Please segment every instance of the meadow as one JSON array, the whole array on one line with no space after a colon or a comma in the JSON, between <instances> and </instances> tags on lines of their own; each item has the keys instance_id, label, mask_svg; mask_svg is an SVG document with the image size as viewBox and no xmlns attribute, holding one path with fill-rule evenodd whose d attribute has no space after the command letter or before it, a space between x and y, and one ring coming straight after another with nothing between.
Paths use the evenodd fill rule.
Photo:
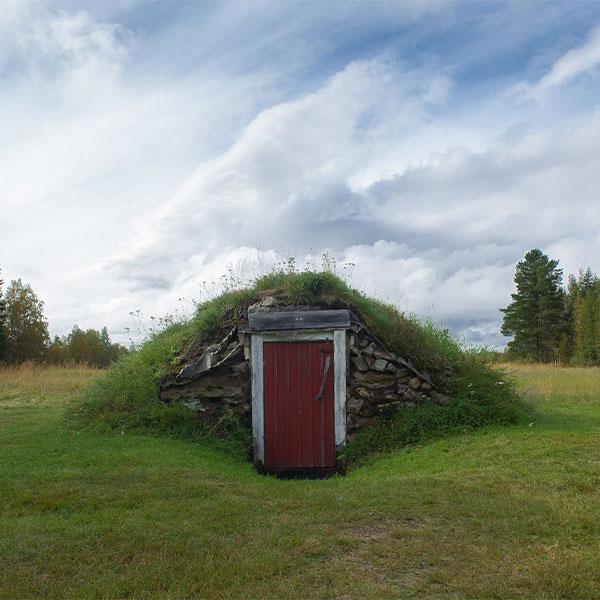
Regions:
<instances>
[{"instance_id":1,"label":"meadow","mask_svg":"<svg viewBox=\"0 0 600 600\"><path fill-rule=\"evenodd\" d=\"M248 463L195 442L119 431L109 434L64 427L65 408L98 372L92 369L27 367L0 370L0 598L463 598L599 598L600 582L600 370L507 365L531 409L529 418L516 426L492 427L378 455L345 476L318 481L283 481L257 474Z\"/></svg>"}]
</instances>

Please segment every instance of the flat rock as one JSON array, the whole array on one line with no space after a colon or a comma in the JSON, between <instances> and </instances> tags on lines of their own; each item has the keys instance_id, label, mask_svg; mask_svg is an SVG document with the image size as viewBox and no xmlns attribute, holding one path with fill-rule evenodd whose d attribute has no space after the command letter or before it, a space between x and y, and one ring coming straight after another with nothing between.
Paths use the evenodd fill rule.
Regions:
<instances>
[{"instance_id":1,"label":"flat rock","mask_svg":"<svg viewBox=\"0 0 600 600\"><path fill-rule=\"evenodd\" d=\"M238 396L243 396L243 387L231 386L213 387L211 386L204 389L195 389L195 397L206 398L232 398Z\"/></svg>"},{"instance_id":2,"label":"flat rock","mask_svg":"<svg viewBox=\"0 0 600 600\"><path fill-rule=\"evenodd\" d=\"M375 383L361 382L361 387L365 388L369 390L378 391L384 390L389 391L393 391L393 383L389 383L385 382Z\"/></svg>"},{"instance_id":3,"label":"flat rock","mask_svg":"<svg viewBox=\"0 0 600 600\"><path fill-rule=\"evenodd\" d=\"M194 401L184 402L184 405L194 411L199 412L204 412L207 410L202 401L198 400L192 400Z\"/></svg>"},{"instance_id":4,"label":"flat rock","mask_svg":"<svg viewBox=\"0 0 600 600\"><path fill-rule=\"evenodd\" d=\"M415 377L414 377L410 379L408 385L409 383L410 388L414 390L418 390L421 386L421 382L419 378Z\"/></svg>"},{"instance_id":5,"label":"flat rock","mask_svg":"<svg viewBox=\"0 0 600 600\"><path fill-rule=\"evenodd\" d=\"M365 372L370 368L364 356L362 355L359 355L351 357L351 362L355 369L361 372Z\"/></svg>"},{"instance_id":6,"label":"flat rock","mask_svg":"<svg viewBox=\"0 0 600 600\"><path fill-rule=\"evenodd\" d=\"M231 366L232 371L237 374L246 374L248 367L246 362L241 362L235 364Z\"/></svg>"},{"instance_id":7,"label":"flat rock","mask_svg":"<svg viewBox=\"0 0 600 600\"><path fill-rule=\"evenodd\" d=\"M377 349L377 348L373 342L370 342L363 348L363 352L372 355Z\"/></svg>"},{"instance_id":8,"label":"flat rock","mask_svg":"<svg viewBox=\"0 0 600 600\"><path fill-rule=\"evenodd\" d=\"M260 301L260 306L264 308L267 308L272 307L277 305L277 301L275 297L273 296L267 296Z\"/></svg>"},{"instance_id":9,"label":"flat rock","mask_svg":"<svg viewBox=\"0 0 600 600\"><path fill-rule=\"evenodd\" d=\"M359 413L364 404L363 398L358 398L354 396L349 396L347 403L347 408L349 412L357 414Z\"/></svg>"},{"instance_id":10,"label":"flat rock","mask_svg":"<svg viewBox=\"0 0 600 600\"><path fill-rule=\"evenodd\" d=\"M383 359L376 359L371 366L371 369L376 371L379 372L385 372L388 364L388 361L387 361Z\"/></svg>"},{"instance_id":11,"label":"flat rock","mask_svg":"<svg viewBox=\"0 0 600 600\"><path fill-rule=\"evenodd\" d=\"M348 412L347 419L347 428L351 431L367 425L371 423L370 419L358 416Z\"/></svg>"},{"instance_id":12,"label":"flat rock","mask_svg":"<svg viewBox=\"0 0 600 600\"><path fill-rule=\"evenodd\" d=\"M388 361L393 360L393 356L389 353L378 349L374 349L372 353L372 355L376 358L380 358Z\"/></svg>"}]
</instances>

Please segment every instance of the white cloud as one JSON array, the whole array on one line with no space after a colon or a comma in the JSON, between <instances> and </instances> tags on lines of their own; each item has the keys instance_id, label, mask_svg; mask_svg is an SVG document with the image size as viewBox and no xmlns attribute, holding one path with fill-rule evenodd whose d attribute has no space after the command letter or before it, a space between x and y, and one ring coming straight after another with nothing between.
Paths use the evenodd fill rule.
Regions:
<instances>
[{"instance_id":1,"label":"white cloud","mask_svg":"<svg viewBox=\"0 0 600 600\"><path fill-rule=\"evenodd\" d=\"M565 84L572 79L591 69L596 68L600 63L600 27L596 27L590 33L587 40L582 46L572 49L554 63L551 69L537 84L537 89L541 90Z\"/></svg>"},{"instance_id":2,"label":"white cloud","mask_svg":"<svg viewBox=\"0 0 600 600\"><path fill-rule=\"evenodd\" d=\"M400 62L386 44L365 52L365 59L341 62L335 36L344 25L350 31L346 44L354 41L359 27L395 23L394 36L408 36L408 49L419 17L439 6L435 3L406 5L393 3L378 10L363 7L358 22L352 10L320 9L317 15L278 3L271 5L268 21L251 6L226 5L205 16L140 30L120 24L111 14L53 9L42 4L13 10L8 28L10 43L0 37L0 69L8 65L0 87L0 178L3 276L27 278L46 301L53 331L63 333L74 324L99 327L106 322L113 334L122 332L132 309L155 315L192 308L191 300L214 292L228 268L233 278L248 279L293 254L300 266L318 264L320 252L327 248L341 264L354 263L352 283L407 310L438 319L472 341L498 343L499 308L509 302L514 264L530 246L539 246L559 258L568 271L584 265L600 270L598 191L600 183L597 142L600 137L600 113L592 108L563 114L543 103L528 107L506 93L512 82L472 94L457 65L426 53ZM558 102L579 73L594 76L596 31L584 45L559 59L537 86L555 90ZM303 79L302 74L318 61L325 65ZM430 39L433 26L428 19L422 39Z\"/></svg>"},{"instance_id":3,"label":"white cloud","mask_svg":"<svg viewBox=\"0 0 600 600\"><path fill-rule=\"evenodd\" d=\"M453 80L446 76L437 76L427 82L423 96L423 99L426 103L434 105L443 103L447 100L449 95L455 84Z\"/></svg>"},{"instance_id":4,"label":"white cloud","mask_svg":"<svg viewBox=\"0 0 600 600\"><path fill-rule=\"evenodd\" d=\"M376 62L351 64L334 77L319 91L293 102L280 104L263 112L246 128L232 147L217 158L205 162L184 183L176 195L140 223L133 243L129 240L115 261L126 279L146 278L146 272L169 273L197 253L214 254L223 244L287 246L292 250L300 245L307 247L321 243L321 232L330 231L341 220L353 221L369 212L369 207L360 199L348 195L344 180L360 159L361 152L357 124L364 114L381 101L390 78L386 64ZM170 250L166 254L162 249L168 246Z\"/></svg>"},{"instance_id":5,"label":"white cloud","mask_svg":"<svg viewBox=\"0 0 600 600\"><path fill-rule=\"evenodd\" d=\"M74 13L62 12L48 20L41 20L34 24L28 50L32 61L38 66L50 66L49 72L61 82L65 94L97 93L100 85L105 86L113 82L120 72L121 66L129 52L133 37L132 32L117 24L96 22L85 10Z\"/></svg>"},{"instance_id":6,"label":"white cloud","mask_svg":"<svg viewBox=\"0 0 600 600\"><path fill-rule=\"evenodd\" d=\"M554 242L547 247L547 251L551 256L560 258L560 265L565 275L578 273L579 269L585 269L589 267L596 273L600 272L600 233L590 231L589 233L575 237L564 237Z\"/></svg>"},{"instance_id":7,"label":"white cloud","mask_svg":"<svg viewBox=\"0 0 600 600\"><path fill-rule=\"evenodd\" d=\"M541 99L552 90L564 86L576 78L596 69L600 64L600 25L590 30L586 40L583 44L568 51L553 63L549 71L534 85L521 84L517 91L523 91L535 98Z\"/></svg>"},{"instance_id":8,"label":"white cloud","mask_svg":"<svg viewBox=\"0 0 600 600\"><path fill-rule=\"evenodd\" d=\"M520 137L512 146L502 137L481 153L458 147L445 152L434 152L425 163L362 188L351 188L348 181L373 146L365 143L380 124L365 125L364 114L373 110L387 94L390 79L402 79L403 73L392 71L384 61L351 65L315 94L273 108L258 116L228 151L198 168L175 197L142 222L137 235L108 264L126 284L152 289L160 297L171 297L198 287L197 273L214 273L233 260L239 260L239 247L279 248L279 257L294 253L301 263L307 253L330 247L341 263L354 263L355 282L370 293L399 303L405 309L446 322L456 331L497 344L499 335L489 336L491 322L498 332L500 317L498 309L509 301L515 262L531 245L552 249L554 244L578 231L596 232L600 225L594 192L600 183L594 140L600 135L600 116L594 113L571 125ZM405 121L398 116L393 125L418 139L420 123L428 118L414 88L398 88L396 94L412 94ZM573 222L576 214L586 217L584 222Z\"/></svg>"}]
</instances>

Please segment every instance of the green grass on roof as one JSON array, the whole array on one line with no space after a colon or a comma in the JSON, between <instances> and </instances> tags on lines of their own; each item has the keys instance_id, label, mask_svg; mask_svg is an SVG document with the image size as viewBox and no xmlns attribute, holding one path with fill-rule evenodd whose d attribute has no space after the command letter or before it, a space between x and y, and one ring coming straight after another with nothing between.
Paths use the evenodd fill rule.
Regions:
<instances>
[{"instance_id":1,"label":"green grass on roof","mask_svg":"<svg viewBox=\"0 0 600 600\"><path fill-rule=\"evenodd\" d=\"M241 318L249 305L267 295L275 296L280 304L293 306L306 305L316 305L328 308L350 307L365 324L389 349L412 361L415 366L430 373L434 378L443 369L450 368L461 354L460 346L449 334L447 330L436 327L432 322L420 322L414 316L405 314L393 305L367 296L362 292L351 287L339 277L329 272L310 272L292 273L277 271L260 277L248 288L225 293L199 306L196 315L190 324L192 335L208 337L221 332Z\"/></svg>"}]
</instances>

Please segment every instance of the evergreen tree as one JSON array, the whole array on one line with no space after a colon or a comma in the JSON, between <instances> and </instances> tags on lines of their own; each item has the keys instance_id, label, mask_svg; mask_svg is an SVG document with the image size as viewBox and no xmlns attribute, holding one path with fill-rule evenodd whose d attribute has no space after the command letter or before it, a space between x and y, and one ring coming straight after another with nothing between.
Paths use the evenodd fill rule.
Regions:
<instances>
[{"instance_id":1,"label":"evergreen tree","mask_svg":"<svg viewBox=\"0 0 600 600\"><path fill-rule=\"evenodd\" d=\"M5 298L5 322L7 338L7 358L9 362L19 363L31 360L35 361L43 359L49 343L48 324L43 312L44 303L38 299L31 287L19 279L11 281L6 291Z\"/></svg>"},{"instance_id":2,"label":"evergreen tree","mask_svg":"<svg viewBox=\"0 0 600 600\"><path fill-rule=\"evenodd\" d=\"M568 282L564 300L565 305L564 310L563 329L560 337L559 346L559 362L564 365L569 365L574 358L575 346L575 308L577 299L579 292L579 285L575 276L571 274L568 278Z\"/></svg>"},{"instance_id":3,"label":"evergreen tree","mask_svg":"<svg viewBox=\"0 0 600 600\"><path fill-rule=\"evenodd\" d=\"M2 294L3 281L4 280L0 279L0 362L4 362L7 357L7 351L8 347L6 327L6 312L5 301Z\"/></svg>"},{"instance_id":4,"label":"evergreen tree","mask_svg":"<svg viewBox=\"0 0 600 600\"><path fill-rule=\"evenodd\" d=\"M106 350L106 364L102 366L107 366L111 363L119 359L123 355L129 353L126 347L118 343L111 343L107 329L105 325L100 332L100 338L104 347Z\"/></svg>"},{"instance_id":5,"label":"evergreen tree","mask_svg":"<svg viewBox=\"0 0 600 600\"><path fill-rule=\"evenodd\" d=\"M589 268L585 271L581 270L576 281L576 295L574 303L573 337L574 353L574 359L577 364L584 365L592 365L597 364L600 356L598 345L600 288L600 282L595 274Z\"/></svg>"},{"instance_id":6,"label":"evergreen tree","mask_svg":"<svg viewBox=\"0 0 600 600\"><path fill-rule=\"evenodd\" d=\"M596 355L597 359L596 364L600 364L600 281L597 282L596 289L596 341Z\"/></svg>"},{"instance_id":7,"label":"evergreen tree","mask_svg":"<svg viewBox=\"0 0 600 600\"><path fill-rule=\"evenodd\" d=\"M562 286L562 270L558 268L558 261L550 259L538 249L531 249L517 265L514 280L518 291L511 295L512 301L507 307L501 310L504 314L501 331L503 335L515 337L508 344L509 353L519 359L543 362L551 362L557 359L561 333L563 333L565 302L565 296Z\"/></svg>"}]
</instances>

